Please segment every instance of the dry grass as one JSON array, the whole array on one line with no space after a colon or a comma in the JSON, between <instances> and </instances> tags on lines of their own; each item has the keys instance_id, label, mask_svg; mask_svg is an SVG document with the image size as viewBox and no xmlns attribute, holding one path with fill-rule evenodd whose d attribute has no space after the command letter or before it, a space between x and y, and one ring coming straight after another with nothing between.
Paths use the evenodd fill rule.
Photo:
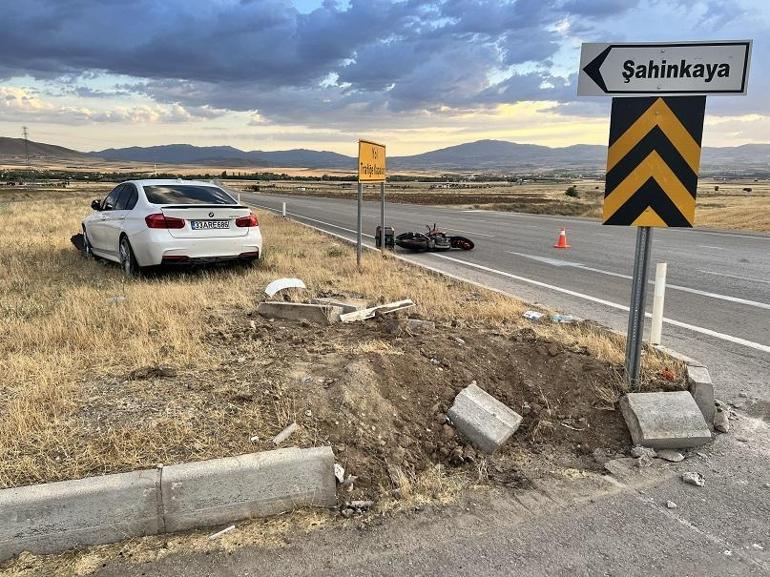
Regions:
<instances>
[{"instance_id":1,"label":"dry grass","mask_svg":"<svg viewBox=\"0 0 770 577\"><path fill-rule=\"evenodd\" d=\"M207 371L223 362L228 353L204 342L204 328L211 312L253 310L267 282L281 276L298 276L304 279L312 294L335 293L364 296L371 302L385 302L409 297L419 303L414 312L425 318L471 324L482 323L513 331L520 327L525 306L519 301L415 269L410 265L371 253L365 254L362 273L356 269L353 249L333 242L309 229L264 213L261 217L266 240L266 260L259 268L211 270L192 274L167 274L136 281L125 281L117 267L84 259L71 246L69 236L79 230L92 190L75 197L72 190L56 201L30 199L1 203L3 225L0 231L0 367L0 487L128 470L174 460L167 447L177 444L187 445L201 435L193 423L175 417L185 406L146 416L132 429L105 427L82 441L82 415L93 401L85 396L85 383L127 374L136 368L165 364L184 372ZM622 341L594 329L536 324L535 329L547 337L587 348L594 356L617 364L622 361ZM212 411L205 426L226 435L231 420L226 412ZM234 449L205 444L195 454L196 459L217 456ZM359 352L389 352L387 343L374 341L358 344ZM289 422L296 411L288 405L275 412ZM124 303L111 304L110 297L126 296ZM240 415L245 419L259 420L259 413ZM254 355L270 356L270 350L254 350ZM658 360L648 368L658 371Z\"/></svg>"}]
</instances>

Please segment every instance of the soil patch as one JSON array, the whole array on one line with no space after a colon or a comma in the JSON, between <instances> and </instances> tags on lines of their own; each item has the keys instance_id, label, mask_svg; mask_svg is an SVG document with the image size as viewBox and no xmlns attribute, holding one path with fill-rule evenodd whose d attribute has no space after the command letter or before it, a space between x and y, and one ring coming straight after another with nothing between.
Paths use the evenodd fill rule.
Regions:
<instances>
[{"instance_id":1,"label":"soil patch","mask_svg":"<svg viewBox=\"0 0 770 577\"><path fill-rule=\"evenodd\" d=\"M631 443L620 412L596 392L620 380L621 368L592 357L583 346L542 340L530 329L501 329L444 322L412 334L403 313L357 323L322 326L261 318L257 313L244 313L211 312L206 342L224 355L220 365L203 372L174 371L162 366L137 369L120 377L91 383L88 394L99 399L81 412L84 434L120 430L123 437L141 436L146 426L167 427L188 432L156 447L142 446L143 459L169 463L273 449L273 437L294 420L301 426L285 445L310 446L329 443L346 472L357 477L350 492L345 488L343 499L374 499L398 489L403 478L414 478L437 464L508 485L558 470L599 467L592 457L595 448L621 454ZM493 458L478 453L459 436L445 416L456 394L472 381L524 416L522 427ZM651 388L680 389L680 381L659 380Z\"/></svg>"}]
</instances>

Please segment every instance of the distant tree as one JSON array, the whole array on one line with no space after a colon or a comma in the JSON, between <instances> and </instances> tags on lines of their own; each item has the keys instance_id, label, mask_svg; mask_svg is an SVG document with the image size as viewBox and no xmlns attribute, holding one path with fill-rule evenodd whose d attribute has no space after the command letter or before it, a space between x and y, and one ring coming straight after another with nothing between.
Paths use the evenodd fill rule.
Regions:
<instances>
[{"instance_id":1,"label":"distant tree","mask_svg":"<svg viewBox=\"0 0 770 577\"><path fill-rule=\"evenodd\" d=\"M223 170L220 176L222 178L227 178L227 171L225 170Z\"/></svg>"},{"instance_id":2,"label":"distant tree","mask_svg":"<svg viewBox=\"0 0 770 577\"><path fill-rule=\"evenodd\" d=\"M717 185L714 186L714 191L717 192L719 191L719 186Z\"/></svg>"},{"instance_id":3,"label":"distant tree","mask_svg":"<svg viewBox=\"0 0 770 577\"><path fill-rule=\"evenodd\" d=\"M579 198L580 194L575 185L570 185L565 192L565 195L575 198Z\"/></svg>"}]
</instances>

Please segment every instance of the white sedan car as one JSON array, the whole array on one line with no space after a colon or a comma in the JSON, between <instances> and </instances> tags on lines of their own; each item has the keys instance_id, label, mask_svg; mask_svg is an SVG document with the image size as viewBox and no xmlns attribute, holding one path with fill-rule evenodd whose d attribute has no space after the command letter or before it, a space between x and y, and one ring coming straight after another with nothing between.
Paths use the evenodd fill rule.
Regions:
<instances>
[{"instance_id":1,"label":"white sedan car","mask_svg":"<svg viewBox=\"0 0 770 577\"><path fill-rule=\"evenodd\" d=\"M120 263L125 273L130 276L137 275L143 267L168 264L189 264L231 260L257 262L262 255L262 239L257 216L220 187L208 182L196 181L151 179L127 181L116 186L104 200L93 200L91 207L95 211L82 221L85 249L88 254Z\"/></svg>"}]
</instances>

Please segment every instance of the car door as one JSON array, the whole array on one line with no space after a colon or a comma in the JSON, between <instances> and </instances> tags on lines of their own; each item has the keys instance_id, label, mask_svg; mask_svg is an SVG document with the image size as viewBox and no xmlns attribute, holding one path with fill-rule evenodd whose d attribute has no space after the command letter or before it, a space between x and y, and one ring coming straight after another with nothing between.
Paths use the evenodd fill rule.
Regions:
<instances>
[{"instance_id":1,"label":"car door","mask_svg":"<svg viewBox=\"0 0 770 577\"><path fill-rule=\"evenodd\" d=\"M102 202L101 209L94 217L87 228L87 232L92 248L102 253L117 254L117 248L110 245L108 241L107 227L109 226L110 214L114 211L119 194L123 187L122 184L115 187Z\"/></svg>"},{"instance_id":2,"label":"car door","mask_svg":"<svg viewBox=\"0 0 770 577\"><path fill-rule=\"evenodd\" d=\"M117 253L120 235L123 231L126 217L136 203L137 199L137 191L135 186L130 183L126 183L121 186L117 196L113 210L109 211L108 217L104 220L105 242L109 248Z\"/></svg>"}]
</instances>

